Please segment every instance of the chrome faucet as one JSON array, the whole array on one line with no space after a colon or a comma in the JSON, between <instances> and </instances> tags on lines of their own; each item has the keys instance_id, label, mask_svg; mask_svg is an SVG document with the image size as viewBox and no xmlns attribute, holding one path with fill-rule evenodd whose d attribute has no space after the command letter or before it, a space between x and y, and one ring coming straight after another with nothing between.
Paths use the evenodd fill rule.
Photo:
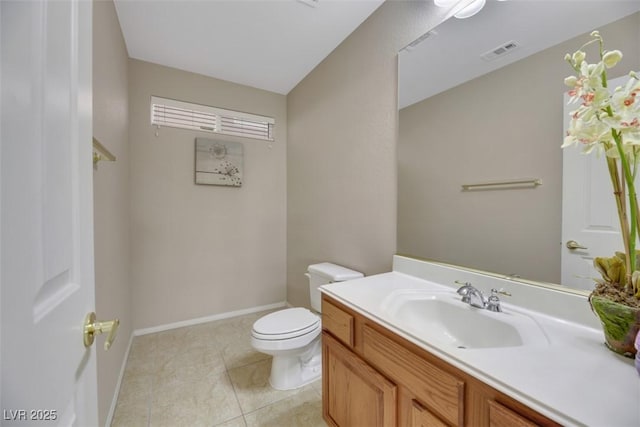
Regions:
<instances>
[{"instance_id":1,"label":"chrome faucet","mask_svg":"<svg viewBox=\"0 0 640 427\"><path fill-rule=\"evenodd\" d=\"M500 305L500 300L498 296L499 291L495 289L491 289L491 294L489 298L485 299L481 291L468 282L465 282L457 291L458 294L462 296L462 302L469 304L474 307L485 309L495 312L502 312L502 309ZM461 283L460 281L455 283Z\"/></svg>"},{"instance_id":2,"label":"chrome faucet","mask_svg":"<svg viewBox=\"0 0 640 427\"><path fill-rule=\"evenodd\" d=\"M476 289L468 282L462 282L456 281L456 283L464 285L457 290L458 294L462 296L462 302L465 303L470 303L470 294L469 296L470 291Z\"/></svg>"},{"instance_id":3,"label":"chrome faucet","mask_svg":"<svg viewBox=\"0 0 640 427\"><path fill-rule=\"evenodd\" d=\"M478 308L485 308L487 303L481 291L475 287L471 287L467 294L469 300L468 303L472 306Z\"/></svg>"}]
</instances>

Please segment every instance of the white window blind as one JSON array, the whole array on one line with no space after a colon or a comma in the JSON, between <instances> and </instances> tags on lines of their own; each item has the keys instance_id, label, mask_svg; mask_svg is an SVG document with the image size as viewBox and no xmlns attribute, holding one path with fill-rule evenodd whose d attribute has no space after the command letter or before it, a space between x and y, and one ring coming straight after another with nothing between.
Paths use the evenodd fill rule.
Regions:
<instances>
[{"instance_id":1,"label":"white window blind","mask_svg":"<svg viewBox=\"0 0 640 427\"><path fill-rule=\"evenodd\" d=\"M251 138L272 141L274 140L273 134L274 118L235 111L152 96L151 101L151 125L165 126Z\"/></svg>"}]
</instances>

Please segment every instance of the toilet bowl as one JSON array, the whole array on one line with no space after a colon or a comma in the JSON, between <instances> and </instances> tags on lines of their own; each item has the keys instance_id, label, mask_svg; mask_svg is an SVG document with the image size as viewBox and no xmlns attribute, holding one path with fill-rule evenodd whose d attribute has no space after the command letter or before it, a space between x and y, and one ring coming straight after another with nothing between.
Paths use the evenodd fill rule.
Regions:
<instances>
[{"instance_id":1,"label":"toilet bowl","mask_svg":"<svg viewBox=\"0 0 640 427\"><path fill-rule=\"evenodd\" d=\"M251 335L252 346L258 351L273 356L269 381L272 387L279 390L288 390L301 387L314 381L321 376L321 320L319 316L308 309L298 307L285 309L263 316L254 323ZM363 277L362 273L331 263L312 264L308 268L308 272L311 303L313 309L319 312L321 307L319 286L332 282L349 280Z\"/></svg>"},{"instance_id":2,"label":"toilet bowl","mask_svg":"<svg viewBox=\"0 0 640 427\"><path fill-rule=\"evenodd\" d=\"M256 321L253 327L251 343L254 348L259 351L273 356L270 379L270 383L274 389L287 390L303 386L313 381L319 377L321 370L321 365L319 357L321 324L320 317L305 308L291 308L269 314Z\"/></svg>"}]
</instances>

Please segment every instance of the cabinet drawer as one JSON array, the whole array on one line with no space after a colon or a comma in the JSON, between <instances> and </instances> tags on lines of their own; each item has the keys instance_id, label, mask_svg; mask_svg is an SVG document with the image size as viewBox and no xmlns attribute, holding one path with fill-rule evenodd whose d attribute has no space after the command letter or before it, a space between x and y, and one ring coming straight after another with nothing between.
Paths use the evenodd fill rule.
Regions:
<instances>
[{"instance_id":1,"label":"cabinet drawer","mask_svg":"<svg viewBox=\"0 0 640 427\"><path fill-rule=\"evenodd\" d=\"M494 401L489 401L489 423L490 427L534 427L538 425L534 423L508 408Z\"/></svg>"},{"instance_id":2,"label":"cabinet drawer","mask_svg":"<svg viewBox=\"0 0 640 427\"><path fill-rule=\"evenodd\" d=\"M323 329L327 330L334 336L352 349L354 345L354 317L336 306L323 297L322 302L322 323Z\"/></svg>"},{"instance_id":3,"label":"cabinet drawer","mask_svg":"<svg viewBox=\"0 0 640 427\"><path fill-rule=\"evenodd\" d=\"M396 342L388 338L366 324L363 329L363 352L365 359L374 365L394 382L405 385L428 409L450 424L462 426L464 421L463 405L464 393L464 382L456 377L438 368Z\"/></svg>"}]
</instances>

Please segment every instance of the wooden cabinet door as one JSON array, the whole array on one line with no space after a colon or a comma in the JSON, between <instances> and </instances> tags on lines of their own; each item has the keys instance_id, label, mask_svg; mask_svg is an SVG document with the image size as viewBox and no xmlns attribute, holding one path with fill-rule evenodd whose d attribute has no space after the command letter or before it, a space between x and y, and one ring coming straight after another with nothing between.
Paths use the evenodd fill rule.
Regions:
<instances>
[{"instance_id":1,"label":"wooden cabinet door","mask_svg":"<svg viewBox=\"0 0 640 427\"><path fill-rule=\"evenodd\" d=\"M441 420L418 402L414 400L412 401L410 421L410 427L449 427L449 425Z\"/></svg>"},{"instance_id":2,"label":"wooden cabinet door","mask_svg":"<svg viewBox=\"0 0 640 427\"><path fill-rule=\"evenodd\" d=\"M325 421L331 425L341 427L390 427L396 425L396 416L397 394L396 386L341 344L327 332L323 332L322 338L323 348L323 414Z\"/></svg>"},{"instance_id":3,"label":"wooden cabinet door","mask_svg":"<svg viewBox=\"0 0 640 427\"><path fill-rule=\"evenodd\" d=\"M508 408L494 401L489 401L489 411L490 427L535 427L538 425Z\"/></svg>"}]
</instances>

